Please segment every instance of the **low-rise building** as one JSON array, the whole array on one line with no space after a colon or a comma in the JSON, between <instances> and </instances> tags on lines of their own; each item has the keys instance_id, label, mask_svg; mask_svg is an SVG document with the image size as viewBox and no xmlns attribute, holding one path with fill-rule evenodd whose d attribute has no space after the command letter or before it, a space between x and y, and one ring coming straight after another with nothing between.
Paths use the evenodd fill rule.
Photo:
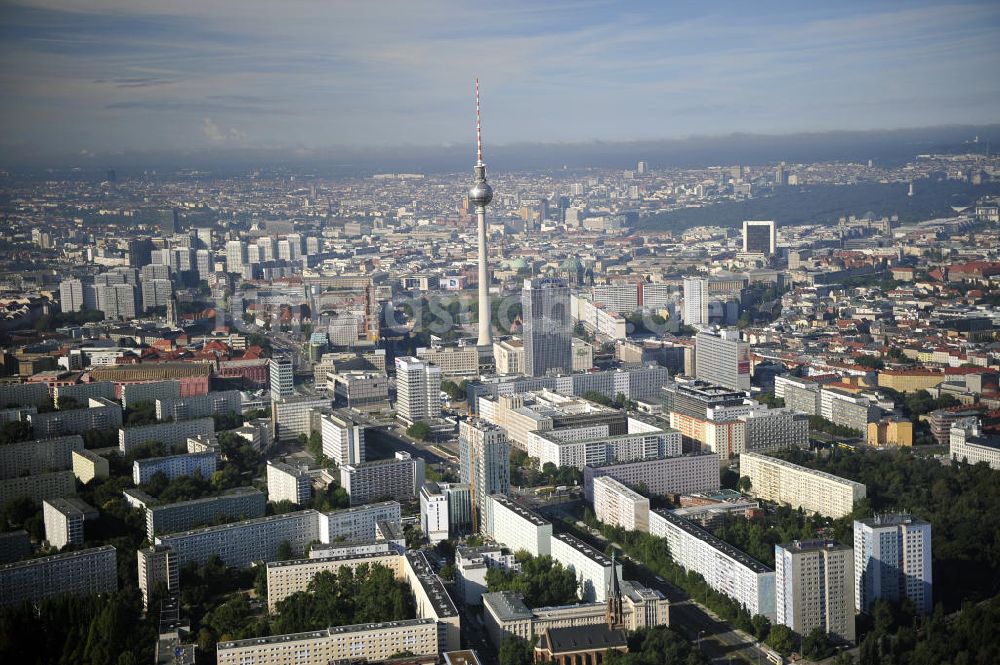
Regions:
<instances>
[{"instance_id":1,"label":"low-rise building","mask_svg":"<svg viewBox=\"0 0 1000 665\"><path fill-rule=\"evenodd\" d=\"M497 546L484 546L480 547L457 547L455 558L455 581L459 596L465 605L477 605L481 604L483 594L487 592L486 571L492 568L516 572L520 570L520 565L516 560L514 554L505 548Z\"/></svg>"},{"instance_id":2,"label":"low-rise building","mask_svg":"<svg viewBox=\"0 0 1000 665\"><path fill-rule=\"evenodd\" d=\"M1000 470L1000 436L984 433L980 420L976 418L967 418L955 422L950 429L949 454L952 460L968 462L973 465L984 461L992 469Z\"/></svg>"}]
</instances>

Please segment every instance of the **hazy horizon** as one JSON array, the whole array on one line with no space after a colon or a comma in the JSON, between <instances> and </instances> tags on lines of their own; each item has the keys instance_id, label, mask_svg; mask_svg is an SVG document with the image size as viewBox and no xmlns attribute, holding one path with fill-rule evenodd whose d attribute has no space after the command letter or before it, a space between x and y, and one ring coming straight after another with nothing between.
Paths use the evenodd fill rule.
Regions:
<instances>
[{"instance_id":1,"label":"hazy horizon","mask_svg":"<svg viewBox=\"0 0 1000 665\"><path fill-rule=\"evenodd\" d=\"M370 152L401 149L428 152L469 151L474 136L473 81L481 78L487 162L511 146L652 143L748 134L773 136L951 126L978 127L998 122L1000 49L994 37L1000 22L1000 4L987 1L962 3L898 2L824 5L655 3L621 4L612 2L510 3L501 8L461 3L350 3L111 0L13 0L0 5L0 79L6 92L0 106L0 162L39 164L47 160L104 155L256 153L310 156L319 151Z\"/></svg>"}]
</instances>

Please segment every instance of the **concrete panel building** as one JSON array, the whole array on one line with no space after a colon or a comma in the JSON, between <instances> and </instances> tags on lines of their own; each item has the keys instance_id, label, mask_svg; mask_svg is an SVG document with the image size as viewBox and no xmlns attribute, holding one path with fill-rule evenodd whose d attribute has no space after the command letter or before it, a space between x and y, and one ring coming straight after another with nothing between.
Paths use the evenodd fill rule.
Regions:
<instances>
[{"instance_id":1,"label":"concrete panel building","mask_svg":"<svg viewBox=\"0 0 1000 665\"><path fill-rule=\"evenodd\" d=\"M339 466L344 465L364 463L366 459L365 446L365 427L348 413L339 411L335 413L323 415L321 419L322 450L325 456Z\"/></svg>"},{"instance_id":2,"label":"concrete panel building","mask_svg":"<svg viewBox=\"0 0 1000 665\"><path fill-rule=\"evenodd\" d=\"M163 473L169 481L182 476L199 474L206 479L210 479L217 468L217 456L215 452L201 452L142 459L133 461L133 482L137 485L147 484L156 473Z\"/></svg>"},{"instance_id":3,"label":"concrete panel building","mask_svg":"<svg viewBox=\"0 0 1000 665\"><path fill-rule=\"evenodd\" d=\"M855 503L866 496L866 485L823 472L814 470L785 461L755 453L744 453L740 458L740 475L750 477L752 495L767 501L790 504L793 508L801 508L808 513L815 513L836 519L851 514Z\"/></svg>"},{"instance_id":4,"label":"concrete panel building","mask_svg":"<svg viewBox=\"0 0 1000 665\"><path fill-rule=\"evenodd\" d=\"M242 413L241 392L236 390L210 392L206 394L181 398L157 399L155 403L157 420L185 420L234 413L238 414Z\"/></svg>"},{"instance_id":5,"label":"concrete panel building","mask_svg":"<svg viewBox=\"0 0 1000 665\"><path fill-rule=\"evenodd\" d=\"M476 531L485 531L489 528L484 523L484 506L488 496L496 494L510 494L510 458L511 446L503 429L482 419L467 419L459 422L459 442L460 474L461 483L469 485L472 505L472 528Z\"/></svg>"},{"instance_id":6,"label":"concrete panel building","mask_svg":"<svg viewBox=\"0 0 1000 665\"><path fill-rule=\"evenodd\" d=\"M99 514L96 509L77 497L60 497L43 500L42 505L46 539L52 548L61 549L69 544L78 545L84 544L84 521L96 519Z\"/></svg>"},{"instance_id":7,"label":"concrete panel building","mask_svg":"<svg viewBox=\"0 0 1000 665\"><path fill-rule=\"evenodd\" d=\"M0 480L0 505L16 498L29 498L38 503L50 498L71 496L76 493L75 477L73 471L66 470Z\"/></svg>"},{"instance_id":8,"label":"concrete panel building","mask_svg":"<svg viewBox=\"0 0 1000 665\"><path fill-rule=\"evenodd\" d=\"M147 442L156 441L162 443L170 450L186 448L186 443L189 438L201 437L211 437L214 433L214 420L210 417L197 419L159 423L141 426L123 427L119 429L119 450L123 455L127 455L137 447Z\"/></svg>"},{"instance_id":9,"label":"concrete panel building","mask_svg":"<svg viewBox=\"0 0 1000 665\"><path fill-rule=\"evenodd\" d=\"M347 464L340 467L340 482L349 497L351 505L365 504L377 500L393 500L406 501L416 498L424 484L425 472L425 463L423 459L401 451L395 453L394 459L378 460L357 464Z\"/></svg>"},{"instance_id":10,"label":"concrete panel building","mask_svg":"<svg viewBox=\"0 0 1000 665\"><path fill-rule=\"evenodd\" d=\"M745 553L715 537L703 529L665 510L656 509L650 512L650 534L666 539L672 559L685 569L699 573L710 587L729 596L743 607L752 615L761 614L773 621L776 619L774 571Z\"/></svg>"},{"instance_id":11,"label":"concrete panel building","mask_svg":"<svg viewBox=\"0 0 1000 665\"><path fill-rule=\"evenodd\" d=\"M551 555L552 524L537 514L515 503L503 495L490 495L486 501L487 515L484 521L489 530L486 535L496 542L506 546L515 553L523 549L533 556Z\"/></svg>"},{"instance_id":12,"label":"concrete panel building","mask_svg":"<svg viewBox=\"0 0 1000 665\"><path fill-rule=\"evenodd\" d=\"M834 641L855 642L855 614L853 605L854 555L852 547L825 540L814 540L775 545L776 623L785 625L803 637L818 626Z\"/></svg>"},{"instance_id":13,"label":"concrete panel building","mask_svg":"<svg viewBox=\"0 0 1000 665\"><path fill-rule=\"evenodd\" d=\"M608 592L613 576L621 580L621 566L599 551L567 533L561 533L551 536L551 556L574 574L579 583L578 594L582 602L606 602Z\"/></svg>"},{"instance_id":14,"label":"concrete panel building","mask_svg":"<svg viewBox=\"0 0 1000 665\"><path fill-rule=\"evenodd\" d=\"M931 524L907 514L884 514L854 522L854 608L860 612L869 612L874 601L879 598L895 603L907 598L912 602L918 613L929 614L933 611Z\"/></svg>"},{"instance_id":15,"label":"concrete panel building","mask_svg":"<svg viewBox=\"0 0 1000 665\"><path fill-rule=\"evenodd\" d=\"M141 507L145 512L147 537L152 543L156 536L190 529L219 520L246 520L264 516L266 508L266 495L258 490L250 487L238 487L227 491L218 496L165 504L160 504L155 500L138 490L125 490L139 500L129 501L132 506Z\"/></svg>"},{"instance_id":16,"label":"concrete panel building","mask_svg":"<svg viewBox=\"0 0 1000 665\"><path fill-rule=\"evenodd\" d=\"M722 329L717 334L709 332L700 332L696 337L696 350L695 354L696 378L711 384L719 385L736 391L749 391L751 386L749 343L740 340L740 332L735 329Z\"/></svg>"},{"instance_id":17,"label":"concrete panel building","mask_svg":"<svg viewBox=\"0 0 1000 665\"><path fill-rule=\"evenodd\" d=\"M0 605L7 606L17 605L24 601L37 602L45 598L69 593L84 594L111 593L118 590L117 563L117 550L112 546L103 546L6 564L0 567Z\"/></svg>"},{"instance_id":18,"label":"concrete panel building","mask_svg":"<svg viewBox=\"0 0 1000 665\"><path fill-rule=\"evenodd\" d=\"M104 479L109 477L109 464L108 459L97 454L89 450L74 450L71 454L73 472L76 477L81 483L85 484L94 479Z\"/></svg>"},{"instance_id":19,"label":"concrete panel building","mask_svg":"<svg viewBox=\"0 0 1000 665\"><path fill-rule=\"evenodd\" d=\"M395 361L396 371L397 402L396 406L397 416L408 424L439 417L441 412L440 386L441 382L441 369L435 365L413 357L397 357Z\"/></svg>"},{"instance_id":20,"label":"concrete panel building","mask_svg":"<svg viewBox=\"0 0 1000 665\"><path fill-rule=\"evenodd\" d=\"M593 501L593 484L596 478L603 476L611 477L625 485L633 488L642 487L651 495L679 494L718 489L720 485L720 469L719 456L713 453L697 453L675 457L664 457L595 466L585 466L584 471L584 490L587 501Z\"/></svg>"},{"instance_id":21,"label":"concrete panel building","mask_svg":"<svg viewBox=\"0 0 1000 665\"><path fill-rule=\"evenodd\" d=\"M643 496L609 476L599 476L593 479L592 488L594 512L597 519L604 523L630 531L638 531L649 533L649 499Z\"/></svg>"},{"instance_id":22,"label":"concrete panel building","mask_svg":"<svg viewBox=\"0 0 1000 665\"><path fill-rule=\"evenodd\" d=\"M60 410L44 413L28 414L28 421L32 427L33 435L38 439L51 438L67 434L78 434L90 430L102 430L118 428L122 423L122 410L120 405L105 398L88 398L86 408Z\"/></svg>"},{"instance_id":23,"label":"concrete panel building","mask_svg":"<svg viewBox=\"0 0 1000 665\"><path fill-rule=\"evenodd\" d=\"M78 434L55 438L11 443L0 446L0 480L72 468L73 464L72 452L84 451L84 441Z\"/></svg>"},{"instance_id":24,"label":"concrete panel building","mask_svg":"<svg viewBox=\"0 0 1000 665\"><path fill-rule=\"evenodd\" d=\"M330 398L302 397L276 400L272 401L272 419L276 432L275 441L291 441L296 439L301 435L309 436L313 428L314 414L329 411L332 407L333 402Z\"/></svg>"},{"instance_id":25,"label":"concrete panel building","mask_svg":"<svg viewBox=\"0 0 1000 665\"><path fill-rule=\"evenodd\" d=\"M266 468L268 500L275 503L282 501L288 501L296 505L303 505L308 503L312 496L312 487L310 475L304 470L285 463L268 460Z\"/></svg>"}]
</instances>

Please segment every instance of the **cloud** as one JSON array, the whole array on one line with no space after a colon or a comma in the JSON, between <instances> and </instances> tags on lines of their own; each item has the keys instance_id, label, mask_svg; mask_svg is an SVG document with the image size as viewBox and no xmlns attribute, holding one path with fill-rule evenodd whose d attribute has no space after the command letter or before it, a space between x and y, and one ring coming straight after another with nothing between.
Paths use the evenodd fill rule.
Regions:
<instances>
[{"instance_id":1,"label":"cloud","mask_svg":"<svg viewBox=\"0 0 1000 665\"><path fill-rule=\"evenodd\" d=\"M317 3L304 1L198 0L23 0L5 5L0 26L0 87L8 92L0 102L0 121L16 140L74 144L74 135L113 143L107 148L186 149L205 143L236 145L247 140L244 131L266 146L460 142L471 136L471 79L482 78L486 144L525 141L629 140L726 131L766 132L909 126L995 119L1000 93L999 5L994 1L958 3L887 2L872 6L850 3L773 8L721 3L685 6L652 2L623 5L615 2L505 3L501 6L452 2L414 3L407 1ZM954 102L974 95L986 102L964 108Z\"/></svg>"}]
</instances>

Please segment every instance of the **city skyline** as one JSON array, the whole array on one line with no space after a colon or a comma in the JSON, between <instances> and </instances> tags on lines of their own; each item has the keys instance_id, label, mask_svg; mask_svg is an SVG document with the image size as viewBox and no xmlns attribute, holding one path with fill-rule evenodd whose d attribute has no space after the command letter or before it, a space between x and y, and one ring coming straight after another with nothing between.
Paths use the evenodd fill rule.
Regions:
<instances>
[{"instance_id":1,"label":"city skyline","mask_svg":"<svg viewBox=\"0 0 1000 665\"><path fill-rule=\"evenodd\" d=\"M8 130L0 152L19 151L64 155L147 151L280 150L295 158L335 146L350 148L405 146L457 147L469 144L467 85L480 74L491 103L491 144L651 140L742 132L772 134L992 123L1000 86L990 74L1000 63L1000 51L992 38L1000 16L995 4L888 3L875 9L855 3L821 8L714 6L708 9L590 3L497 9L445 4L421 8L353 5L282 4L172 3L168 6L110 0L67 3L48 0L7 3L0 54L8 96L0 114ZM490 27L481 35L462 29L477 22Z\"/></svg>"}]
</instances>

